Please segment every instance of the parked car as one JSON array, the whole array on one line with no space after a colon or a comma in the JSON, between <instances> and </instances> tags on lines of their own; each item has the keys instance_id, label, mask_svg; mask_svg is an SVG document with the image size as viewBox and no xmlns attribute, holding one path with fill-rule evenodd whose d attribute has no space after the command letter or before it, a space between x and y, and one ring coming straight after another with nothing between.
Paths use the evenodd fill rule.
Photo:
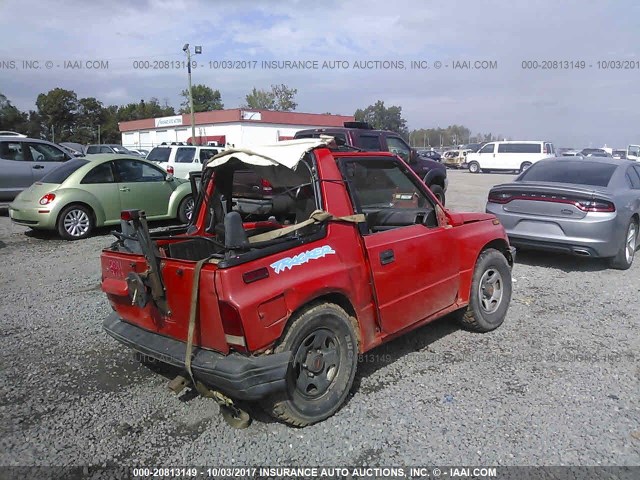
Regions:
<instances>
[{"instance_id":1,"label":"parked car","mask_svg":"<svg viewBox=\"0 0 640 480\"><path fill-rule=\"evenodd\" d=\"M50 172L74 157L59 146L47 141L25 137L11 136L0 137L0 204L5 204L11 201L21 192Z\"/></svg>"},{"instance_id":2,"label":"parked car","mask_svg":"<svg viewBox=\"0 0 640 480\"><path fill-rule=\"evenodd\" d=\"M579 153L584 157L599 157L612 158L612 155L603 149L595 148L585 148Z\"/></svg>"},{"instance_id":3,"label":"parked car","mask_svg":"<svg viewBox=\"0 0 640 480\"><path fill-rule=\"evenodd\" d=\"M440 162L442 161L442 157L441 154L434 150L421 150L417 152L421 157L430 159L435 161Z\"/></svg>"},{"instance_id":4,"label":"parked car","mask_svg":"<svg viewBox=\"0 0 640 480\"><path fill-rule=\"evenodd\" d=\"M85 153L89 155L90 154L108 153L130 155L133 153L127 148L117 144L101 144L99 145L88 145L86 148Z\"/></svg>"},{"instance_id":5,"label":"parked car","mask_svg":"<svg viewBox=\"0 0 640 480\"><path fill-rule=\"evenodd\" d=\"M25 138L27 137L26 135L18 133L19 132L9 131L0 131L0 137L5 136L9 136Z\"/></svg>"},{"instance_id":6,"label":"parked car","mask_svg":"<svg viewBox=\"0 0 640 480\"><path fill-rule=\"evenodd\" d=\"M626 159L630 160L635 161L640 161L640 145L629 145L627 149Z\"/></svg>"},{"instance_id":7,"label":"parked car","mask_svg":"<svg viewBox=\"0 0 640 480\"><path fill-rule=\"evenodd\" d=\"M330 150L324 140L306 139L281 142L279 146L255 147L254 153L232 152L217 157L204 167L196 207L188 233L162 238L148 233L141 210L122 211L122 233L114 244L101 252L102 286L114 310L102 325L115 340L157 361L171 364L180 373L168 384L176 393L188 386L219 403L224 419L236 427L248 426L250 416L235 401L258 401L274 418L299 427L324 420L336 412L346 400L355 378L359 354L450 313L467 328L485 333L502 325L511 299L513 253L503 229L494 216L483 213L456 213L444 210L420 177L393 153ZM295 192L296 223L286 227L273 221L246 223L220 199L231 189L236 170L254 170L256 174Z\"/></svg>"},{"instance_id":8,"label":"parked car","mask_svg":"<svg viewBox=\"0 0 640 480\"><path fill-rule=\"evenodd\" d=\"M581 157L583 156L581 151L579 150L563 150L560 154L561 157Z\"/></svg>"},{"instance_id":9,"label":"parked car","mask_svg":"<svg viewBox=\"0 0 640 480\"><path fill-rule=\"evenodd\" d=\"M194 202L189 182L174 178L152 163L136 157L112 154L97 154L87 157L70 160L59 168L50 172L39 181L18 195L9 206L9 214L12 221L36 230L56 230L64 239L75 240L88 237L95 227L118 224L120 220L120 210L128 208L141 208L147 213L149 220L177 219L186 224L191 218Z\"/></svg>"},{"instance_id":10,"label":"parked car","mask_svg":"<svg viewBox=\"0 0 640 480\"><path fill-rule=\"evenodd\" d=\"M65 144L61 143L57 145L72 156L77 158L78 157L84 157L85 155L84 153L68 146Z\"/></svg>"},{"instance_id":11,"label":"parked car","mask_svg":"<svg viewBox=\"0 0 640 480\"><path fill-rule=\"evenodd\" d=\"M469 153L473 153L472 150L450 150L443 153L443 162L446 167L453 168L467 168L467 157Z\"/></svg>"},{"instance_id":12,"label":"parked car","mask_svg":"<svg viewBox=\"0 0 640 480\"><path fill-rule=\"evenodd\" d=\"M163 145L154 147L147 156L147 160L155 162L177 178L188 179L190 172L202 170L202 164L212 157L218 154L222 150L219 148L214 148L206 146L190 146L189 145Z\"/></svg>"},{"instance_id":13,"label":"parked car","mask_svg":"<svg viewBox=\"0 0 640 480\"><path fill-rule=\"evenodd\" d=\"M401 136L395 132L373 129L365 122L345 122L343 127L332 127L302 130L295 133L294 138L318 138L325 135L333 136L339 144L346 145L366 151L389 151L396 154L408 164L432 191L443 205L445 204L445 196L448 183L446 167L437 161L419 156L416 150L411 148Z\"/></svg>"},{"instance_id":14,"label":"parked car","mask_svg":"<svg viewBox=\"0 0 640 480\"><path fill-rule=\"evenodd\" d=\"M618 159L626 160L627 158L627 151L625 150L613 150L612 155L613 158Z\"/></svg>"},{"instance_id":15,"label":"parked car","mask_svg":"<svg viewBox=\"0 0 640 480\"><path fill-rule=\"evenodd\" d=\"M472 153L467 156L468 170L473 173L496 171L517 171L522 172L538 161L556 155L554 147L552 143L544 141L504 141L500 142L491 142L486 144L476 153Z\"/></svg>"},{"instance_id":16,"label":"parked car","mask_svg":"<svg viewBox=\"0 0 640 480\"><path fill-rule=\"evenodd\" d=\"M73 153L74 156L84 156L85 154L85 147L81 144L73 142L60 142L58 145L65 148Z\"/></svg>"},{"instance_id":17,"label":"parked car","mask_svg":"<svg viewBox=\"0 0 640 480\"><path fill-rule=\"evenodd\" d=\"M149 151L150 150L140 149L128 149L132 152L144 158L148 155Z\"/></svg>"},{"instance_id":18,"label":"parked car","mask_svg":"<svg viewBox=\"0 0 640 480\"><path fill-rule=\"evenodd\" d=\"M486 211L497 216L505 228L512 244L518 247L554 251L589 257L608 257L613 268L626 269L631 266L637 245L640 210L640 165L629 161L594 157L587 162L568 158L540 161L519 176L514 182L493 187L489 193Z\"/></svg>"},{"instance_id":19,"label":"parked car","mask_svg":"<svg viewBox=\"0 0 640 480\"><path fill-rule=\"evenodd\" d=\"M462 150L470 150L474 153L478 151L480 148L486 144L486 142L482 142L480 143L472 143L466 144L461 147Z\"/></svg>"}]
</instances>

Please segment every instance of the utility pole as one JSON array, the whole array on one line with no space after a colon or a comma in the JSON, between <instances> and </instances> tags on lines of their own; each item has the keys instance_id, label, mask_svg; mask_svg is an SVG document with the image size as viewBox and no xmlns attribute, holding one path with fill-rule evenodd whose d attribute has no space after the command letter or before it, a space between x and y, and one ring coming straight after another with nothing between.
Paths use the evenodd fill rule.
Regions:
<instances>
[{"instance_id":1,"label":"utility pole","mask_svg":"<svg viewBox=\"0 0 640 480\"><path fill-rule=\"evenodd\" d=\"M190 119L192 135L192 144L196 145L195 144L196 140L195 129L195 116L193 100L192 89L192 82L191 53L188 42L183 47L183 51L186 53L187 57L188 83L188 89L190 109ZM202 46L195 46L195 54L199 54L202 53Z\"/></svg>"},{"instance_id":2,"label":"utility pole","mask_svg":"<svg viewBox=\"0 0 640 480\"><path fill-rule=\"evenodd\" d=\"M101 144L101 127L99 123L98 128L98 134L97 143L100 144Z\"/></svg>"}]
</instances>

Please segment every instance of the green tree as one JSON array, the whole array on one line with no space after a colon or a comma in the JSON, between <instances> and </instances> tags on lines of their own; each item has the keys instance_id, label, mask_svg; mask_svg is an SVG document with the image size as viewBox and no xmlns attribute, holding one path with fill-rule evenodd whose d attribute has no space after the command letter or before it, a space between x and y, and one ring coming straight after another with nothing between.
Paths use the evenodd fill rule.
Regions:
<instances>
[{"instance_id":1,"label":"green tree","mask_svg":"<svg viewBox=\"0 0 640 480\"><path fill-rule=\"evenodd\" d=\"M246 95L244 108L259 109L281 111L293 111L297 108L297 104L294 100L297 90L282 84L280 85L271 85L271 90L259 90L254 87L250 93Z\"/></svg>"},{"instance_id":2,"label":"green tree","mask_svg":"<svg viewBox=\"0 0 640 480\"><path fill-rule=\"evenodd\" d=\"M76 117L76 124L73 141L84 144L98 142L98 128L102 129L103 124L106 118L105 109L102 103L92 96L87 98L83 98L78 101L78 109Z\"/></svg>"},{"instance_id":3,"label":"green tree","mask_svg":"<svg viewBox=\"0 0 640 480\"><path fill-rule=\"evenodd\" d=\"M202 112L216 110L222 110L224 106L221 99L221 95L219 90L215 90L203 84L199 84L192 86L192 91L194 107L194 112ZM190 113L189 94L187 89L181 91L181 96L185 98L181 105L180 113Z\"/></svg>"},{"instance_id":4,"label":"green tree","mask_svg":"<svg viewBox=\"0 0 640 480\"><path fill-rule=\"evenodd\" d=\"M56 88L46 93L39 94L36 100L37 111L43 123L43 131L50 140L57 142L69 140L73 138L78 106L78 99L75 91Z\"/></svg>"},{"instance_id":5,"label":"green tree","mask_svg":"<svg viewBox=\"0 0 640 480\"><path fill-rule=\"evenodd\" d=\"M148 101L141 100L139 103L132 103L119 107L117 117L118 121L126 121L175 115L175 109L168 105L161 106L157 98L153 97Z\"/></svg>"},{"instance_id":6,"label":"green tree","mask_svg":"<svg viewBox=\"0 0 640 480\"><path fill-rule=\"evenodd\" d=\"M406 136L408 132L406 121L402 116L402 107L398 106L385 107L384 102L379 99L375 104L369 106L364 109L357 109L354 115L356 121L368 122L374 129L390 130Z\"/></svg>"},{"instance_id":7,"label":"green tree","mask_svg":"<svg viewBox=\"0 0 640 480\"><path fill-rule=\"evenodd\" d=\"M6 130L17 131L21 134L24 129L27 120L27 116L16 107L12 105L5 95L0 93L0 130Z\"/></svg>"}]
</instances>

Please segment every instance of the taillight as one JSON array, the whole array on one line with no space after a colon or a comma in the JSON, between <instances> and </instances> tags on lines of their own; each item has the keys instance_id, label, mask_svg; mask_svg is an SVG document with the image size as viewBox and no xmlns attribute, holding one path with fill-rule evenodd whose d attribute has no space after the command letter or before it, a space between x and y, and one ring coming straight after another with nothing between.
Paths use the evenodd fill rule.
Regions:
<instances>
[{"instance_id":1,"label":"taillight","mask_svg":"<svg viewBox=\"0 0 640 480\"><path fill-rule=\"evenodd\" d=\"M52 202L56 198L55 194L51 193L47 193L39 200L39 204L42 205L47 205Z\"/></svg>"},{"instance_id":2,"label":"taillight","mask_svg":"<svg viewBox=\"0 0 640 480\"><path fill-rule=\"evenodd\" d=\"M240 314L235 307L225 302L219 302L219 304L221 319L225 335L226 342L237 350L246 352L247 350L245 336Z\"/></svg>"},{"instance_id":3,"label":"taillight","mask_svg":"<svg viewBox=\"0 0 640 480\"><path fill-rule=\"evenodd\" d=\"M267 180L265 179L261 179L261 185L264 191L266 191L271 192L273 188L271 183Z\"/></svg>"},{"instance_id":4,"label":"taillight","mask_svg":"<svg viewBox=\"0 0 640 480\"><path fill-rule=\"evenodd\" d=\"M172 166L168 166L167 169L166 169L169 174L173 175L174 173L174 167Z\"/></svg>"},{"instance_id":5,"label":"taillight","mask_svg":"<svg viewBox=\"0 0 640 480\"><path fill-rule=\"evenodd\" d=\"M488 202L495 203L503 204L507 203L513 199L513 194L512 194L508 192L490 192L488 198Z\"/></svg>"},{"instance_id":6,"label":"taillight","mask_svg":"<svg viewBox=\"0 0 640 480\"><path fill-rule=\"evenodd\" d=\"M579 209L586 212L615 212L615 206L612 202L596 200L589 201L584 200L575 202L575 206Z\"/></svg>"}]
</instances>

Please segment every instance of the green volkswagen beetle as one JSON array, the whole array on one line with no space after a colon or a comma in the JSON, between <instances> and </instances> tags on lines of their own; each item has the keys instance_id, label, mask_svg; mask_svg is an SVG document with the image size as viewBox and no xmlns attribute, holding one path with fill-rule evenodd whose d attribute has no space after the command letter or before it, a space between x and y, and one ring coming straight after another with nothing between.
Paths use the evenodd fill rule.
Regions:
<instances>
[{"instance_id":1,"label":"green volkswagen beetle","mask_svg":"<svg viewBox=\"0 0 640 480\"><path fill-rule=\"evenodd\" d=\"M190 183L186 180L177 179L153 163L145 160L124 155L108 154L97 154L89 157L70 160L51 172L19 194L9 206L9 214L12 222L35 229L57 230L64 239L75 240L88 237L95 227L119 224L121 210L134 208L144 210L149 220L177 219L184 224L190 220L194 204Z\"/></svg>"}]
</instances>

